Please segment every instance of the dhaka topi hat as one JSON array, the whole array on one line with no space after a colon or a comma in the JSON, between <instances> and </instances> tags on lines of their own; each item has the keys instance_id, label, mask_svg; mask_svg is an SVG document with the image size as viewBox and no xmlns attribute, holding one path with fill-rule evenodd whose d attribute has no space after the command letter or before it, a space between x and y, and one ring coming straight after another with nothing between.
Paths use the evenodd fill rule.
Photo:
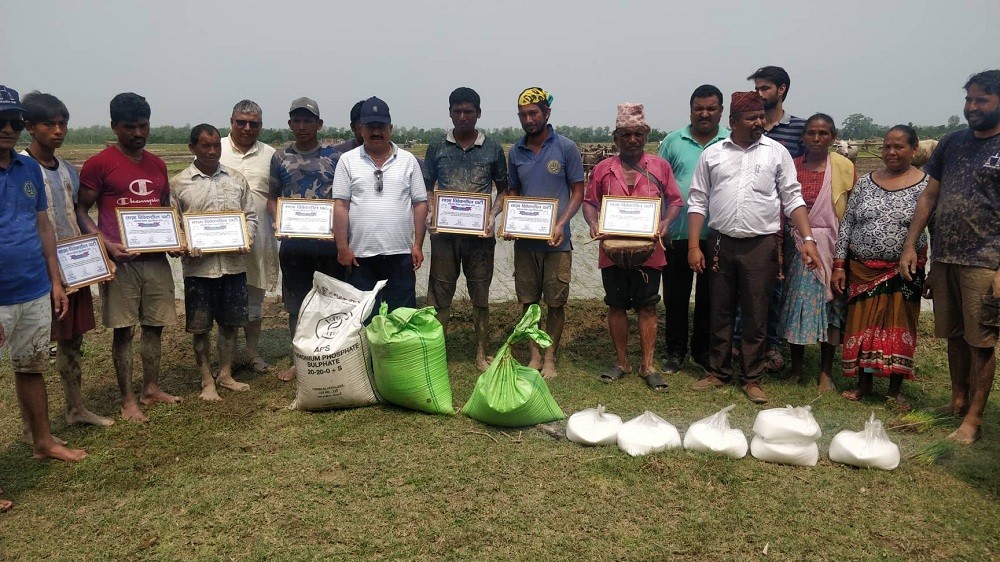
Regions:
<instances>
[{"instance_id":1,"label":"dhaka topi hat","mask_svg":"<svg viewBox=\"0 0 1000 562\"><path fill-rule=\"evenodd\" d=\"M733 92L731 96L730 115L751 111L758 111L764 109L764 99L755 91L747 92Z\"/></svg>"},{"instance_id":2,"label":"dhaka topi hat","mask_svg":"<svg viewBox=\"0 0 1000 562\"><path fill-rule=\"evenodd\" d=\"M518 97L518 107L542 103L551 106L554 99L552 95L539 87L529 87L521 92L521 93Z\"/></svg>"},{"instance_id":3,"label":"dhaka topi hat","mask_svg":"<svg viewBox=\"0 0 1000 562\"><path fill-rule=\"evenodd\" d=\"M636 127L649 128L644 117L644 106L640 103L625 102L618 104L618 109L615 126L616 129L631 128Z\"/></svg>"}]
</instances>

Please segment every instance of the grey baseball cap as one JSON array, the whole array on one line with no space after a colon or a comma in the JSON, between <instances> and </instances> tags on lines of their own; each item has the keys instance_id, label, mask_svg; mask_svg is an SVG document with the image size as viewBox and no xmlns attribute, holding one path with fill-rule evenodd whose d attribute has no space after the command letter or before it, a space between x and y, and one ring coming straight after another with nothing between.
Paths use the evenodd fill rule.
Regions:
<instances>
[{"instance_id":1,"label":"grey baseball cap","mask_svg":"<svg viewBox=\"0 0 1000 562\"><path fill-rule=\"evenodd\" d=\"M298 109L303 109L307 110L318 118L320 117L320 113L318 105L316 101L307 97L301 97L294 100L291 104L289 111L291 113Z\"/></svg>"}]
</instances>

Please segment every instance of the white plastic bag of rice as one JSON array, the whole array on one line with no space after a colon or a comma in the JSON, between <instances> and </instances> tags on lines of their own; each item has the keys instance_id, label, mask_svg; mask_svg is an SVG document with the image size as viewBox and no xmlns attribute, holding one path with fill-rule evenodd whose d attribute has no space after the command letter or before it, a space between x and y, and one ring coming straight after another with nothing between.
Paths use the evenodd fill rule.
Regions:
<instances>
[{"instance_id":1,"label":"white plastic bag of rice","mask_svg":"<svg viewBox=\"0 0 1000 562\"><path fill-rule=\"evenodd\" d=\"M815 466L819 458L819 449L816 441L788 442L773 442L765 439L756 434L751 441L750 450L753 457L766 462L799 466Z\"/></svg>"},{"instance_id":2,"label":"white plastic bag of rice","mask_svg":"<svg viewBox=\"0 0 1000 562\"><path fill-rule=\"evenodd\" d=\"M874 411L864 429L858 432L844 430L835 435L829 447L829 456L832 461L864 468L876 468L884 470L894 470L900 463L900 454L898 446L892 442L884 429L881 421L875 418Z\"/></svg>"},{"instance_id":3,"label":"white plastic bag of rice","mask_svg":"<svg viewBox=\"0 0 1000 562\"><path fill-rule=\"evenodd\" d=\"M669 448L675 448L683 446L677 428L659 416L647 410L639 416L623 424L618 431L617 440L618 447L623 451L632 456L639 456L663 451Z\"/></svg>"},{"instance_id":4,"label":"white plastic bag of rice","mask_svg":"<svg viewBox=\"0 0 1000 562\"><path fill-rule=\"evenodd\" d=\"M716 413L692 424L684 436L683 444L685 449L725 455L737 459L743 458L746 454L749 446L745 434L740 430L729 426L728 414L736 405L730 405Z\"/></svg>"},{"instance_id":5,"label":"white plastic bag of rice","mask_svg":"<svg viewBox=\"0 0 1000 562\"><path fill-rule=\"evenodd\" d=\"M810 406L793 407L789 405L783 408L775 408L760 411L755 420L753 428L755 435L773 443L791 443L814 442L821 436L821 430L812 413Z\"/></svg>"},{"instance_id":6,"label":"white plastic bag of rice","mask_svg":"<svg viewBox=\"0 0 1000 562\"><path fill-rule=\"evenodd\" d=\"M590 408L574 413L567 422L566 431L567 440L586 445L612 445L616 443L618 432L622 424L621 418L614 414L606 413L604 405L599 405L595 408Z\"/></svg>"},{"instance_id":7,"label":"white plastic bag of rice","mask_svg":"<svg viewBox=\"0 0 1000 562\"><path fill-rule=\"evenodd\" d=\"M376 297L387 281L379 281L372 291L361 291L346 283L316 271L313 280L313 288L306 296L301 308L292 347L296 372L296 397L289 407L293 409L312 410L359 407L374 404L379 401L373 382L372 360L363 323L372 311Z\"/></svg>"}]
</instances>

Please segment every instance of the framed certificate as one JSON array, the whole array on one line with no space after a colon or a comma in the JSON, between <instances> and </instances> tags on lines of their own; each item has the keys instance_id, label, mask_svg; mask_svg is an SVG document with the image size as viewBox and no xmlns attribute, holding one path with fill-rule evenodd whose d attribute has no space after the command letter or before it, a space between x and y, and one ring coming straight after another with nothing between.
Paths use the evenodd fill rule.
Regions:
<instances>
[{"instance_id":1,"label":"framed certificate","mask_svg":"<svg viewBox=\"0 0 1000 562\"><path fill-rule=\"evenodd\" d=\"M503 212L504 217L501 223L501 233L516 238L551 239L558 216L558 199L513 196L509 196L504 199Z\"/></svg>"},{"instance_id":2,"label":"framed certificate","mask_svg":"<svg viewBox=\"0 0 1000 562\"><path fill-rule=\"evenodd\" d=\"M301 238L333 239L332 231L335 200L324 199L278 198L277 202L276 235Z\"/></svg>"},{"instance_id":3,"label":"framed certificate","mask_svg":"<svg viewBox=\"0 0 1000 562\"><path fill-rule=\"evenodd\" d=\"M438 232L483 236L490 235L487 231L489 213L491 208L490 195L485 194L445 191L434 191L434 220L432 226Z\"/></svg>"},{"instance_id":4,"label":"framed certificate","mask_svg":"<svg viewBox=\"0 0 1000 562\"><path fill-rule=\"evenodd\" d=\"M186 238L189 249L197 249L205 253L233 252L249 247L250 243L245 217L242 212L218 212L214 213L192 213L183 215Z\"/></svg>"},{"instance_id":5,"label":"framed certificate","mask_svg":"<svg viewBox=\"0 0 1000 562\"><path fill-rule=\"evenodd\" d=\"M106 250L98 235L92 234L57 242L56 253L61 274L69 289L77 289L111 279L114 275Z\"/></svg>"},{"instance_id":6,"label":"framed certificate","mask_svg":"<svg viewBox=\"0 0 1000 562\"><path fill-rule=\"evenodd\" d=\"M612 234L620 236L628 236L649 238L657 236L660 219L661 198L604 196L602 202L597 231L601 234Z\"/></svg>"},{"instance_id":7,"label":"framed certificate","mask_svg":"<svg viewBox=\"0 0 1000 562\"><path fill-rule=\"evenodd\" d=\"M148 252L177 251L181 249L181 237L178 216L176 210L171 207L125 207L116 209L120 235L123 243L128 251L141 253Z\"/></svg>"}]
</instances>

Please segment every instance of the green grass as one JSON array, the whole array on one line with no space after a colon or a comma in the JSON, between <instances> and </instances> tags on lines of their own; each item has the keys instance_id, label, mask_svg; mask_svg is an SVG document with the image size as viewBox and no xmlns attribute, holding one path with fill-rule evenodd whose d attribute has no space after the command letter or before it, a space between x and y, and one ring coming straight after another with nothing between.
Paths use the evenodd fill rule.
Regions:
<instances>
[{"instance_id":1,"label":"green grass","mask_svg":"<svg viewBox=\"0 0 1000 562\"><path fill-rule=\"evenodd\" d=\"M319 413L288 411L295 388L268 375L237 374L254 387L246 394L225 393L222 404L201 403L189 337L179 325L165 331L162 386L185 397L183 405L149 407L150 424L118 424L106 429L65 425L58 375L48 375L54 432L89 451L89 458L78 464L33 461L27 446L16 441L21 429L11 383L1 387L0 482L17 506L0 517L0 558L27 560L65 559L246 560L282 559L559 560L757 559L765 552L773 559L991 559L1000 553L997 508L1000 497L1000 419L995 408L987 412L984 441L937 457L935 444L957 425L952 420L923 431L889 430L905 458L896 471L859 470L821 460L817 467L801 468L767 464L748 457L739 461L680 451L633 459L614 448L586 448L530 428L499 430L463 417L434 416L385 406ZM649 408L681 428L733 402L732 423L749 434L757 410L734 387L701 394L687 389L701 371L695 367L668 378L673 388L666 394L652 394L636 376L610 386L595 379L613 357L600 301L571 301L559 377L549 382L553 394L567 414L601 403L627 420ZM918 355L918 380L905 384L905 392L918 408L940 405L949 394L944 346L928 336L929 318L924 318ZM100 327L86 339L85 398L95 411L109 416L117 411L117 393L109 354L110 332ZM450 373L457 408L469 397L475 380L470 309L457 303L448 344ZM857 405L830 394L812 403L823 432L822 452L838 430L862 428L871 411L884 421L893 418L878 397ZM266 358L280 366L287 365L288 335L278 305L270 305L263 342ZM816 397L813 385L795 385L779 376L766 381L772 407L813 402ZM518 317L519 305L494 305L493 349ZM807 348L808 373L814 373L819 351ZM8 362L0 377L12 381Z\"/></svg>"}]
</instances>

